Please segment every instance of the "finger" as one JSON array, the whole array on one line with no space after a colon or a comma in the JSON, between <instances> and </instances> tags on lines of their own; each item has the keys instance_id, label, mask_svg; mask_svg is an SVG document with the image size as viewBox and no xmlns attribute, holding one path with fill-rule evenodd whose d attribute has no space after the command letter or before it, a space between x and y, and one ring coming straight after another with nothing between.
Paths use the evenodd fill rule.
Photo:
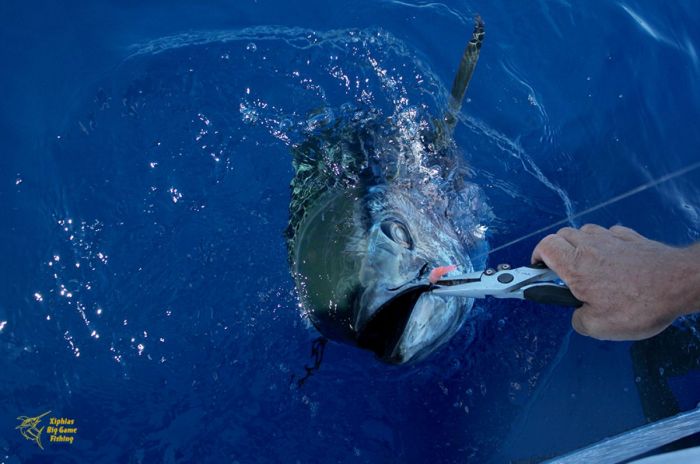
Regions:
<instances>
[{"instance_id":1,"label":"finger","mask_svg":"<svg viewBox=\"0 0 700 464\"><path fill-rule=\"evenodd\" d=\"M557 231L556 235L564 239L568 242L575 247L585 238L583 233L577 229L569 227L565 227Z\"/></svg>"},{"instance_id":2,"label":"finger","mask_svg":"<svg viewBox=\"0 0 700 464\"><path fill-rule=\"evenodd\" d=\"M601 226L594 224L590 224L590 223L582 226L580 229L583 232L589 234L604 233L608 231L607 229Z\"/></svg>"},{"instance_id":3,"label":"finger","mask_svg":"<svg viewBox=\"0 0 700 464\"><path fill-rule=\"evenodd\" d=\"M626 240L634 240L643 239L644 237L632 229L619 225L615 225L610 228L611 233L615 236L621 239Z\"/></svg>"},{"instance_id":4,"label":"finger","mask_svg":"<svg viewBox=\"0 0 700 464\"><path fill-rule=\"evenodd\" d=\"M597 326L595 318L591 315L592 309L589 305L585 304L573 312L571 323L576 332L582 335L599 339L600 335L596 330Z\"/></svg>"},{"instance_id":5,"label":"finger","mask_svg":"<svg viewBox=\"0 0 700 464\"><path fill-rule=\"evenodd\" d=\"M593 307L585 303L573 313L571 323L575 331L582 335L601 340L631 340L635 338L624 331L616 330L608 323L595 314Z\"/></svg>"},{"instance_id":6,"label":"finger","mask_svg":"<svg viewBox=\"0 0 700 464\"><path fill-rule=\"evenodd\" d=\"M576 310L572 315L571 324L573 329L579 334L584 336L588 336L588 333L586 329L585 324L581 322L582 317L581 315L583 310L583 306Z\"/></svg>"},{"instance_id":7,"label":"finger","mask_svg":"<svg viewBox=\"0 0 700 464\"><path fill-rule=\"evenodd\" d=\"M572 262L575 249L567 240L556 234L551 234L542 239L532 252L531 263L544 262L550 268L554 270L560 277L564 278L567 273L562 271Z\"/></svg>"}]
</instances>

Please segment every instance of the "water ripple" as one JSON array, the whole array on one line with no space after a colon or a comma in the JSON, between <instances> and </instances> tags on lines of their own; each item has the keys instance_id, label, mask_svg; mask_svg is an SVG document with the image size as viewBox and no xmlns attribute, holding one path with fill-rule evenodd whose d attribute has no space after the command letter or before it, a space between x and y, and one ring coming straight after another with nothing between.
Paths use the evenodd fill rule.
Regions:
<instances>
[{"instance_id":1,"label":"water ripple","mask_svg":"<svg viewBox=\"0 0 700 464\"><path fill-rule=\"evenodd\" d=\"M698 59L696 51L690 39L685 35L682 41L673 39L667 34L661 31L638 13L629 6L620 2L620 7L633 19L642 30L656 41L664 44L685 53L690 59L696 71L698 71Z\"/></svg>"}]
</instances>

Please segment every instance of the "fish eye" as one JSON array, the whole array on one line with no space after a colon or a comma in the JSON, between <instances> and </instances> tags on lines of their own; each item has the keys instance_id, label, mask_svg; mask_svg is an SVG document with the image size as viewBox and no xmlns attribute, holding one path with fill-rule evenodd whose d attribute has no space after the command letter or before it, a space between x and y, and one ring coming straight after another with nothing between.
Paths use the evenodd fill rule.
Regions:
<instances>
[{"instance_id":1,"label":"fish eye","mask_svg":"<svg viewBox=\"0 0 700 464\"><path fill-rule=\"evenodd\" d=\"M388 220L381 223L381 231L389 238L396 243L407 249L411 249L413 245L411 236L406 226L397 220Z\"/></svg>"}]
</instances>

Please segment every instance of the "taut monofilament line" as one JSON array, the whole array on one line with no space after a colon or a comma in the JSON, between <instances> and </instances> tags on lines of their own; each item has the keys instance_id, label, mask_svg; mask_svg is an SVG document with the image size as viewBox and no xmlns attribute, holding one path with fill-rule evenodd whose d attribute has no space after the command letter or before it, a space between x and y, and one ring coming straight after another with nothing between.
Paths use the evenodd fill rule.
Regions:
<instances>
[{"instance_id":1,"label":"taut monofilament line","mask_svg":"<svg viewBox=\"0 0 700 464\"><path fill-rule=\"evenodd\" d=\"M499 251L532 237L547 231L555 227L570 223L572 220L580 217L635 195L651 188L700 168L700 162L696 162L678 170L647 182L630 190L584 210L571 216L553 223L498 246L490 250L486 253L476 256L475 259L487 256L497 251Z\"/></svg>"}]
</instances>

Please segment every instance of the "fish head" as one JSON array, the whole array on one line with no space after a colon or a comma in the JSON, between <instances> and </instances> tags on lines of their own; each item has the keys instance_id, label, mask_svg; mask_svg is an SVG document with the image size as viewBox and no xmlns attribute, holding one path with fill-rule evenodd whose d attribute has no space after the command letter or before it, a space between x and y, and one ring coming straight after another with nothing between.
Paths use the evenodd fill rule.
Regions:
<instances>
[{"instance_id":1,"label":"fish head","mask_svg":"<svg viewBox=\"0 0 700 464\"><path fill-rule=\"evenodd\" d=\"M402 364L423 359L449 340L463 324L474 300L457 297L442 297L429 292L428 275L433 268L446 265L456 265L459 272L471 272L473 268L464 246L440 202L400 185L381 185L359 192L346 192L328 201L307 217L298 242L294 272L304 308L318 329L329 338L344 340L374 352L381 360L394 364Z\"/></svg>"},{"instance_id":2,"label":"fish head","mask_svg":"<svg viewBox=\"0 0 700 464\"><path fill-rule=\"evenodd\" d=\"M425 195L404 185L381 187L370 193L366 206L371 219L363 262L359 278L363 292L355 312L355 322L358 344L373 351L384 361L399 364L420 360L435 351L452 337L465 321L473 301L465 298L442 297L429 292L430 285L427 280L430 271L440 266L455 265L461 273L473 271L472 263L450 219L446 216L442 198Z\"/></svg>"}]
</instances>

